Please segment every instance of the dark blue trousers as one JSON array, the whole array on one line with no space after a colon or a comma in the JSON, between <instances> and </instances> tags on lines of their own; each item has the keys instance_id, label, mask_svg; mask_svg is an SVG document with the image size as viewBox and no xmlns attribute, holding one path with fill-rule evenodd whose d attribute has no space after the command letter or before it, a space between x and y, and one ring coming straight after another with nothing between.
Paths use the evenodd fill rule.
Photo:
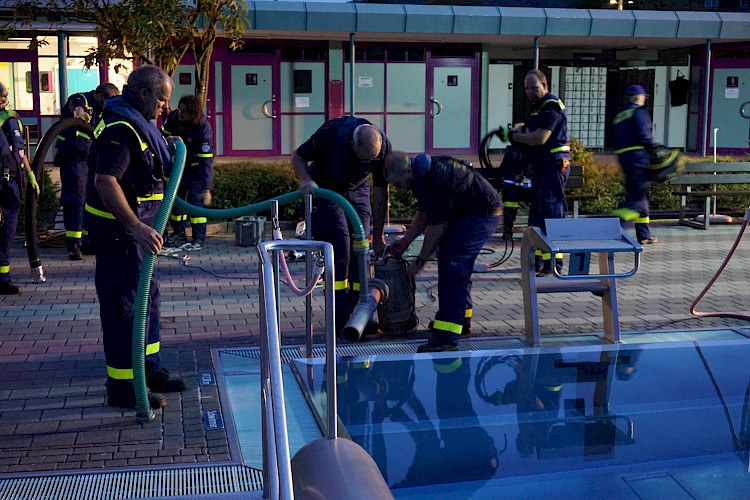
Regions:
<instances>
[{"instance_id":1,"label":"dark blue trousers","mask_svg":"<svg viewBox=\"0 0 750 500\"><path fill-rule=\"evenodd\" d=\"M10 252L16 232L21 205L20 188L15 179L11 179L7 181L0 179L0 209L2 212L2 224L0 224L0 282L11 281L10 270Z\"/></svg>"},{"instance_id":2,"label":"dark blue trousers","mask_svg":"<svg viewBox=\"0 0 750 500\"><path fill-rule=\"evenodd\" d=\"M535 164L532 173L532 181L531 196L528 225L539 227L546 232L545 219L560 218L567 218L568 210L564 192L569 174L569 165L560 160L539 165ZM536 259L536 271L549 271L552 256L539 254Z\"/></svg>"},{"instance_id":3,"label":"dark blue trousers","mask_svg":"<svg viewBox=\"0 0 750 500\"><path fill-rule=\"evenodd\" d=\"M201 217L189 216L177 208L173 208L170 220L172 228L175 233L184 233L186 227L189 221L192 228L192 242L204 241L206 237L206 225L207 221L205 217ZM178 190L178 196L190 204L195 206L204 207L201 196L204 187L199 183L189 178L183 179Z\"/></svg>"},{"instance_id":4,"label":"dark blue trousers","mask_svg":"<svg viewBox=\"0 0 750 500\"><path fill-rule=\"evenodd\" d=\"M60 202L63 208L64 225L66 232L66 245L70 251L73 246L80 246L83 233L84 210L86 187L88 176L88 167L86 159L66 159L60 164L61 190Z\"/></svg>"},{"instance_id":5,"label":"dark blue trousers","mask_svg":"<svg viewBox=\"0 0 750 500\"><path fill-rule=\"evenodd\" d=\"M312 228L313 237L317 240L326 241L333 245L335 260L335 298L336 326L337 330L342 330L350 315L351 310L358 300L360 288L358 261L352 249L353 235L343 210L334 203L324 199L315 197L313 201ZM357 212L362 222L365 235L369 237L370 231L371 208L370 199L370 187L368 181L364 181L357 188L341 193L353 206Z\"/></svg>"},{"instance_id":6,"label":"dark blue trousers","mask_svg":"<svg viewBox=\"0 0 750 500\"><path fill-rule=\"evenodd\" d=\"M471 279L474 263L485 242L492 236L502 219L502 215L471 215L459 218L451 223L440 242L438 254L438 292L439 306L433 325L433 330L455 335L461 334L467 309L472 309L471 290Z\"/></svg>"},{"instance_id":7,"label":"dark blue trousers","mask_svg":"<svg viewBox=\"0 0 750 500\"><path fill-rule=\"evenodd\" d=\"M649 203L649 194L651 183L648 177L648 168L650 161L649 155L644 151L629 151L618 156L624 173L626 182L625 189L625 200L619 207L637 211L639 216L634 219L637 239L641 241L652 237L649 225L650 220Z\"/></svg>"},{"instance_id":8,"label":"dark blue trousers","mask_svg":"<svg viewBox=\"0 0 750 500\"><path fill-rule=\"evenodd\" d=\"M137 287L137 283L144 252L142 247L126 236L119 238L105 229L93 233L96 258L95 283L100 305L100 314L102 325L104 347L108 378L107 385L132 384L133 377L132 360L132 334ZM161 371L159 310L160 302L158 282L155 275L151 282L147 308L145 354L146 376Z\"/></svg>"}]
</instances>

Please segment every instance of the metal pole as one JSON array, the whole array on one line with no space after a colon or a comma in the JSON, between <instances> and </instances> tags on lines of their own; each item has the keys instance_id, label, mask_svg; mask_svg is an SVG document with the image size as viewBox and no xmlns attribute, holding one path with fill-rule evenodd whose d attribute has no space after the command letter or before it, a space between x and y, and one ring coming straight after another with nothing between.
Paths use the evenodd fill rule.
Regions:
<instances>
[{"instance_id":1,"label":"metal pole","mask_svg":"<svg viewBox=\"0 0 750 500\"><path fill-rule=\"evenodd\" d=\"M540 56L539 49L539 42L538 37L535 37L534 42L534 69L539 69Z\"/></svg>"},{"instance_id":2,"label":"metal pole","mask_svg":"<svg viewBox=\"0 0 750 500\"><path fill-rule=\"evenodd\" d=\"M280 307L277 306L280 302L279 269L279 256L280 252L277 251L272 253L273 273L273 280L276 304L277 304L276 314L277 324L280 325L281 321L280 314ZM272 220L272 234L279 228L279 205L278 200L271 200L270 205ZM279 338L281 337L280 326L277 331Z\"/></svg>"},{"instance_id":3,"label":"metal pole","mask_svg":"<svg viewBox=\"0 0 750 500\"><path fill-rule=\"evenodd\" d=\"M65 33L58 33L58 62L59 68L58 77L59 82L60 109L64 106L67 100L68 94L66 65L67 51L67 38Z\"/></svg>"},{"instance_id":4,"label":"metal pole","mask_svg":"<svg viewBox=\"0 0 750 500\"><path fill-rule=\"evenodd\" d=\"M701 150L702 157L707 155L708 132L709 95L711 78L711 40L709 39L706 46L706 54L704 68L705 81L704 90L703 116L702 129L702 140L703 142Z\"/></svg>"},{"instance_id":5,"label":"metal pole","mask_svg":"<svg viewBox=\"0 0 750 500\"><path fill-rule=\"evenodd\" d=\"M714 164L718 163L717 162L717 136L718 128L713 128L713 148ZM717 197L715 194L712 201L713 203L713 215L716 216L717 214ZM717 188L717 184L713 184L713 191L716 192ZM717 175L717 172L714 172L714 175Z\"/></svg>"},{"instance_id":6,"label":"metal pole","mask_svg":"<svg viewBox=\"0 0 750 500\"><path fill-rule=\"evenodd\" d=\"M263 468L263 498L269 498L271 493L270 489L272 481L270 476L271 464L275 464L271 456L271 447L275 445L269 442L269 426L273 425L268 416L265 410L266 406L270 401L269 395L262 388L261 392L262 426L262 446ZM259 265L259 296L260 308L259 312L260 320L260 349L261 387L263 388L269 376L268 363L267 365L268 355L268 326L265 315L265 302L264 269L262 259ZM273 453L275 457L275 450Z\"/></svg>"},{"instance_id":7,"label":"metal pole","mask_svg":"<svg viewBox=\"0 0 750 500\"><path fill-rule=\"evenodd\" d=\"M353 117L355 116L355 60L355 34L350 32L350 116Z\"/></svg>"},{"instance_id":8,"label":"metal pole","mask_svg":"<svg viewBox=\"0 0 750 500\"><path fill-rule=\"evenodd\" d=\"M336 347L334 285L335 281L334 260L333 246L327 243L324 248L324 259L326 268L325 277L325 324L326 346L326 376L328 392L327 397L327 431L326 435L328 439L335 439L337 435L337 389L336 382L337 378L336 367Z\"/></svg>"},{"instance_id":9,"label":"metal pole","mask_svg":"<svg viewBox=\"0 0 750 500\"><path fill-rule=\"evenodd\" d=\"M313 301L312 293L307 295L305 299L306 303L305 318L306 316L306 357L311 359L312 355L313 335L312 312ZM312 195L309 194L305 196L304 202L305 208L306 240L310 241L312 238L311 229ZM308 285L312 277L312 250L306 251L306 276Z\"/></svg>"}]
</instances>

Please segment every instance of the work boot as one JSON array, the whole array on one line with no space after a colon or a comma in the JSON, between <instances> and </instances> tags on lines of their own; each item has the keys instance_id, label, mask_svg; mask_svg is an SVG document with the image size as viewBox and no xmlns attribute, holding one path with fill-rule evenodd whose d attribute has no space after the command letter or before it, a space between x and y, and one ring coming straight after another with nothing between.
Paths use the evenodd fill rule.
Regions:
<instances>
[{"instance_id":1,"label":"work boot","mask_svg":"<svg viewBox=\"0 0 750 500\"><path fill-rule=\"evenodd\" d=\"M658 239L655 235L651 237L640 240L639 241L640 244L643 245L649 244L653 244L657 243Z\"/></svg>"},{"instance_id":2,"label":"work boot","mask_svg":"<svg viewBox=\"0 0 750 500\"><path fill-rule=\"evenodd\" d=\"M454 351L458 351L458 335L445 332L433 331L430 339L424 344L420 346L417 351L418 353L433 352Z\"/></svg>"},{"instance_id":3,"label":"work boot","mask_svg":"<svg viewBox=\"0 0 750 500\"><path fill-rule=\"evenodd\" d=\"M167 393L172 392L180 392L184 391L186 387L183 378L171 377L170 378L168 370L162 368L160 371L147 376L146 381L147 386L154 391Z\"/></svg>"},{"instance_id":4,"label":"work boot","mask_svg":"<svg viewBox=\"0 0 750 500\"><path fill-rule=\"evenodd\" d=\"M177 232L171 234L166 240L163 247L179 249L184 246L188 244L186 236L184 232Z\"/></svg>"},{"instance_id":5,"label":"work boot","mask_svg":"<svg viewBox=\"0 0 750 500\"><path fill-rule=\"evenodd\" d=\"M15 285L12 281L8 280L9 281L4 281L0 282L0 295L17 295L22 293L22 287Z\"/></svg>"},{"instance_id":6,"label":"work boot","mask_svg":"<svg viewBox=\"0 0 750 500\"><path fill-rule=\"evenodd\" d=\"M69 250L68 255L69 260L74 261L81 261L84 259L81 247L77 246L73 246L71 250Z\"/></svg>"},{"instance_id":7,"label":"work boot","mask_svg":"<svg viewBox=\"0 0 750 500\"><path fill-rule=\"evenodd\" d=\"M195 240L194 242L187 247L186 246L186 250L193 251L199 251L203 249L204 245L204 241L202 240Z\"/></svg>"},{"instance_id":8,"label":"work boot","mask_svg":"<svg viewBox=\"0 0 750 500\"><path fill-rule=\"evenodd\" d=\"M114 386L107 386L107 405L122 408L128 408L132 409L136 408L136 399L133 386L125 384ZM166 404L166 397L162 394L153 392L148 395L149 406L153 409L163 408Z\"/></svg>"}]
</instances>

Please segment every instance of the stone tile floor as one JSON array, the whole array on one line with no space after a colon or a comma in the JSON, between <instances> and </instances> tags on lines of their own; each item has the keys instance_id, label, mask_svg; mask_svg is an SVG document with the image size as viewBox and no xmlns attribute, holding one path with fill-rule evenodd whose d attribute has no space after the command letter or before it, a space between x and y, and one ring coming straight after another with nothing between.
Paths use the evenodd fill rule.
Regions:
<instances>
[{"instance_id":1,"label":"stone tile floor","mask_svg":"<svg viewBox=\"0 0 750 500\"><path fill-rule=\"evenodd\" d=\"M12 271L16 282L24 287L24 294L0 298L0 475L37 474L55 471L111 470L119 468L238 462L240 457L231 455L226 430L204 430L202 412L221 408L216 386L199 386L197 374L213 371L211 348L257 346L259 342L257 260L254 248L235 247L233 235L210 237L203 252L191 252L189 262L160 257L156 268L161 280L162 314L162 352L166 367L189 382L186 392L169 395L166 409L158 411L154 423L137 424L133 411L111 408L105 404L105 368L94 280L94 257L70 263L63 248L43 248L41 256L48 282L32 285L22 242L17 241L12 251ZM705 231L659 222L654 229L660 243L644 247L640 272L618 284L621 329L627 331L747 325L743 320L691 318L688 307L719 267L739 231L741 225L717 226ZM473 332L474 336L515 336L523 334L523 299L517 281L520 261L517 250L511 260L491 273L475 274ZM588 293L547 295L539 298L542 334L588 333L602 331L600 300ZM698 309L750 313L750 254L747 241L742 243L724 274ZM281 323L284 344L303 344L304 301L285 292L282 286ZM427 291L436 292L436 266L432 262L418 279L417 303L421 325L426 325L436 310ZM492 263L498 257L502 242L489 245L496 253L479 256L481 262ZM313 306L317 332L321 331L322 294ZM304 263L293 263L290 268L299 279L304 271ZM314 341L323 342L319 332Z\"/></svg>"}]
</instances>

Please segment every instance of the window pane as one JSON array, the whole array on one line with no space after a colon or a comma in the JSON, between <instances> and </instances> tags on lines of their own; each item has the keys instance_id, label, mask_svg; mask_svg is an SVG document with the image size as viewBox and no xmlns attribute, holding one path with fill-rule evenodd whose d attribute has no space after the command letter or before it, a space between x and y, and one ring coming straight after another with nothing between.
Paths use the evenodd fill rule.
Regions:
<instances>
[{"instance_id":1,"label":"window pane","mask_svg":"<svg viewBox=\"0 0 750 500\"><path fill-rule=\"evenodd\" d=\"M96 37L90 37L77 36L68 38L68 57L83 57L87 55L90 50L96 48L97 44L97 40Z\"/></svg>"},{"instance_id":2,"label":"window pane","mask_svg":"<svg viewBox=\"0 0 750 500\"><path fill-rule=\"evenodd\" d=\"M9 93L8 98L8 108L18 110L33 110L33 104L31 66L31 62L0 62L0 82L6 84Z\"/></svg>"},{"instance_id":3,"label":"window pane","mask_svg":"<svg viewBox=\"0 0 750 500\"><path fill-rule=\"evenodd\" d=\"M58 39L56 35L48 34L50 35L41 36L37 37L39 42L38 51L38 56L58 56Z\"/></svg>"},{"instance_id":4,"label":"window pane","mask_svg":"<svg viewBox=\"0 0 750 500\"><path fill-rule=\"evenodd\" d=\"M66 70L68 95L81 92L87 92L95 89L99 84L99 74L98 67L93 67L89 69L84 69L84 58L66 58L67 67Z\"/></svg>"},{"instance_id":5,"label":"window pane","mask_svg":"<svg viewBox=\"0 0 750 500\"><path fill-rule=\"evenodd\" d=\"M28 50L31 39L16 38L12 38L7 41L0 41L0 49L5 49L9 50L13 49L22 50Z\"/></svg>"},{"instance_id":6,"label":"window pane","mask_svg":"<svg viewBox=\"0 0 750 500\"><path fill-rule=\"evenodd\" d=\"M39 59L40 89L40 113L43 115L60 115L59 73L59 64L56 58L45 57Z\"/></svg>"}]
</instances>

